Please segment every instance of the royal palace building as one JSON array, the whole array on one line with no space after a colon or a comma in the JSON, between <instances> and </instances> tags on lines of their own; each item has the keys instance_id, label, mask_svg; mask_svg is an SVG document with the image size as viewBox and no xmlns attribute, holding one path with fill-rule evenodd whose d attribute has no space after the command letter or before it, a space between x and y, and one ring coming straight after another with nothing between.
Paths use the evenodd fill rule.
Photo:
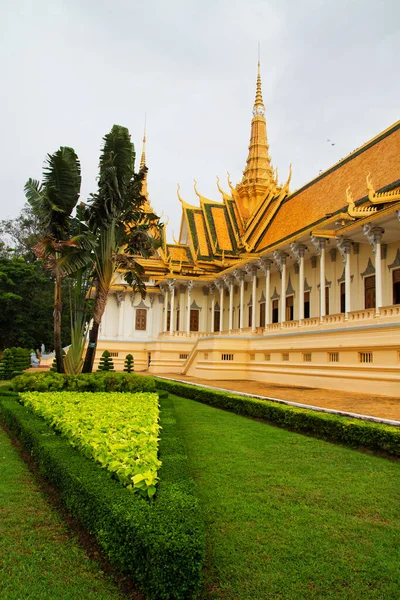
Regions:
<instances>
[{"instance_id":1,"label":"royal palace building","mask_svg":"<svg viewBox=\"0 0 400 600\"><path fill-rule=\"evenodd\" d=\"M229 177L225 190L217 179L219 200L212 200L202 196L195 183L196 205L189 204L178 194L182 212L179 239L167 244L165 236L161 247L153 258L143 261L147 291L145 299L133 293L120 277L113 287L102 322L97 357L106 349L112 353L116 367L121 370L126 353L133 353L136 370L147 370L152 373L195 376L207 379L242 379L381 394L398 395L400 388L400 120L295 192L290 191L291 168L286 181L280 183L270 159L259 67L247 161L241 181L234 186ZM148 197L146 180L142 192ZM143 146L142 167L146 160Z\"/></svg>"}]
</instances>

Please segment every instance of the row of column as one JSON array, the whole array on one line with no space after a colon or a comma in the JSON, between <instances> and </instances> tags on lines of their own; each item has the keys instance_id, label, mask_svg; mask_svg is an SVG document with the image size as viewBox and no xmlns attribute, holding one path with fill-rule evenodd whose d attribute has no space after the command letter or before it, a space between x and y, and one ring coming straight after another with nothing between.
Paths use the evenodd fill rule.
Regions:
<instances>
[{"instance_id":1,"label":"row of column","mask_svg":"<svg viewBox=\"0 0 400 600\"><path fill-rule=\"evenodd\" d=\"M256 332L256 304L257 270L260 269L265 274L265 325L271 324L270 296L270 277L271 267L275 262L281 274L281 286L279 320L282 324L286 319L286 261L289 255L284 251L273 251L273 259L263 258L258 259L257 264L250 264L244 269L251 276L252 292L251 332ZM239 285L240 293L240 329L244 329L244 284L245 272L241 270L234 270L232 274L218 278L210 289L212 297L211 306L211 333L214 332L215 298L215 291L219 292L220 315L219 330L223 331L224 292L227 287L229 291L229 305L228 328L230 332L233 328L233 298L235 281ZM384 232L383 228L364 225L363 231L372 247L375 257L376 314L379 314L382 303L382 277L381 254L381 240ZM351 296L351 240L342 238L337 240L337 247L341 255L344 264L345 286L345 319L352 309ZM289 247L299 266L299 321L304 320L304 257L307 247L300 243L291 243ZM310 237L319 255L320 274L320 318L325 317L325 287L326 239L318 237ZM164 295L164 325L163 330L167 332L168 300L170 296L171 316L169 331L172 335L174 327L172 315L174 314L175 280L171 280L163 289ZM187 286L187 313L186 332L190 334L190 310L193 281L188 281Z\"/></svg>"},{"instance_id":2,"label":"row of column","mask_svg":"<svg viewBox=\"0 0 400 600\"><path fill-rule=\"evenodd\" d=\"M167 285L161 287L164 294L164 316L163 331L167 333L168 327L168 305L170 300L170 313L171 315L169 329L169 333L173 335L174 329L174 321L173 314L174 316L175 293L175 280L169 280ZM193 288L194 282L190 280L187 284L187 309L186 332L188 335L190 332L190 317L191 297L191 293Z\"/></svg>"}]
</instances>

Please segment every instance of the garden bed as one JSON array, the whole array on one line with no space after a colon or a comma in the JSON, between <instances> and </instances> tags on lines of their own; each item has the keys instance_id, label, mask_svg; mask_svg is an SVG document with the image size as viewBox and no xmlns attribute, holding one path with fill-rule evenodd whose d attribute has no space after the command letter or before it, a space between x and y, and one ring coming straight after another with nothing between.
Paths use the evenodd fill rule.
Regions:
<instances>
[{"instance_id":1,"label":"garden bed","mask_svg":"<svg viewBox=\"0 0 400 600\"><path fill-rule=\"evenodd\" d=\"M148 598L156 600L194 598L199 590L204 544L203 524L194 490L194 485L187 471L186 456L177 432L175 417L171 401L167 398L161 399L160 422L162 433L159 445L159 457L162 463L157 495L153 501L133 493L112 478L111 474L71 446L66 439L57 434L38 416L18 402L17 396L8 394L0 397L1 412L7 425L19 438L26 449L30 452L44 475L58 489L67 508L97 540L112 562L121 572L129 574L147 594Z\"/></svg>"}]
</instances>

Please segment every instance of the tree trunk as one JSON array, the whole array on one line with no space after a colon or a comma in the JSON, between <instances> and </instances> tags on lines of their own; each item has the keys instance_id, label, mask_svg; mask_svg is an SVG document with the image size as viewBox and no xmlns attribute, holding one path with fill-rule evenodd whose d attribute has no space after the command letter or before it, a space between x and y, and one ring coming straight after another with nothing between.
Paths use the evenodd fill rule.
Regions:
<instances>
[{"instance_id":1,"label":"tree trunk","mask_svg":"<svg viewBox=\"0 0 400 600\"><path fill-rule=\"evenodd\" d=\"M106 306L109 288L105 289L100 286L96 287L96 288L96 293L95 304L93 314L93 322L92 327L89 333L89 339L84 364L82 370L83 373L92 373L96 351L100 325Z\"/></svg>"},{"instance_id":2,"label":"tree trunk","mask_svg":"<svg viewBox=\"0 0 400 600\"><path fill-rule=\"evenodd\" d=\"M55 280L54 299L54 343L57 371L59 373L64 373L63 356L61 338L61 313L62 309L61 286L61 277L57 275Z\"/></svg>"}]
</instances>

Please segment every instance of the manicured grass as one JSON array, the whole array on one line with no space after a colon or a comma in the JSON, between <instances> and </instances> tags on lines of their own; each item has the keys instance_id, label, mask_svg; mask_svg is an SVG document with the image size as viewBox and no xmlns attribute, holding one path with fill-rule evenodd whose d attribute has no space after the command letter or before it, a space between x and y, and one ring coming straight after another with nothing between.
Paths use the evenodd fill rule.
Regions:
<instances>
[{"instance_id":1,"label":"manicured grass","mask_svg":"<svg viewBox=\"0 0 400 600\"><path fill-rule=\"evenodd\" d=\"M67 529L56 509L49 505L35 479L13 446L4 430L0 427L0 597L5 600L21 600L27 598L31 600L79 600L90 598L98 600L115 600L124 598L108 575L101 570L98 564L90 560Z\"/></svg>"},{"instance_id":2,"label":"manicured grass","mask_svg":"<svg viewBox=\"0 0 400 600\"><path fill-rule=\"evenodd\" d=\"M172 396L180 429L185 443L192 475L195 480L206 523L207 537L204 599L244 600L287 599L394 599L399 597L400 489L400 463L370 455L254 421L189 400Z\"/></svg>"}]
</instances>

